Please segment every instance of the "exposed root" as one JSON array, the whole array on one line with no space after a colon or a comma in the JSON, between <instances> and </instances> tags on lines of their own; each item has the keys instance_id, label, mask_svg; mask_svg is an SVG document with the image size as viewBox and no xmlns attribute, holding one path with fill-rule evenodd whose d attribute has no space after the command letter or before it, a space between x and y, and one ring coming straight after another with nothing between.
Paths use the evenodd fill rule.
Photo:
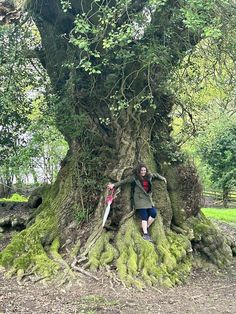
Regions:
<instances>
[{"instance_id":1,"label":"exposed root","mask_svg":"<svg viewBox=\"0 0 236 314\"><path fill-rule=\"evenodd\" d=\"M194 232L193 249L201 254L201 257L206 260L210 261L214 264L221 268L225 267L231 263L233 257L231 248L223 234L221 233L220 229L216 226L209 220L202 215L201 217L200 214L198 218L194 217L189 218L188 221L192 228Z\"/></svg>"},{"instance_id":2,"label":"exposed root","mask_svg":"<svg viewBox=\"0 0 236 314\"><path fill-rule=\"evenodd\" d=\"M58 251L60 247L60 243L58 238L55 238L51 246L50 254L55 262L56 262L61 265L61 268L65 270L64 271L65 276L69 276L73 278L74 278L74 276L73 272L72 272L70 267L66 261L62 258Z\"/></svg>"},{"instance_id":3,"label":"exposed root","mask_svg":"<svg viewBox=\"0 0 236 314\"><path fill-rule=\"evenodd\" d=\"M77 263L79 264L87 260L87 256L91 248L96 242L102 233L103 231L102 225L100 225L97 230L93 233L92 234L89 238L87 242L88 243L86 247L82 253L77 257L75 258Z\"/></svg>"},{"instance_id":4,"label":"exposed root","mask_svg":"<svg viewBox=\"0 0 236 314\"><path fill-rule=\"evenodd\" d=\"M179 234L187 235L187 230L185 230L182 228L173 224L171 225L171 229L175 232Z\"/></svg>"},{"instance_id":5,"label":"exposed root","mask_svg":"<svg viewBox=\"0 0 236 314\"><path fill-rule=\"evenodd\" d=\"M110 285L111 289L113 289L115 292L114 285L115 284L120 285L118 284L122 283L119 279L116 273L112 271L111 270L109 266L107 265L105 266L106 272L106 276L109 277L110 281Z\"/></svg>"},{"instance_id":6,"label":"exposed root","mask_svg":"<svg viewBox=\"0 0 236 314\"><path fill-rule=\"evenodd\" d=\"M35 276L32 281L34 283L44 280L50 277L46 276L37 276L37 274L35 274Z\"/></svg>"},{"instance_id":7,"label":"exposed root","mask_svg":"<svg viewBox=\"0 0 236 314\"><path fill-rule=\"evenodd\" d=\"M124 216L121 220L119 224L119 226L123 225L125 222L135 214L136 210L132 210L131 212Z\"/></svg>"},{"instance_id":8,"label":"exposed root","mask_svg":"<svg viewBox=\"0 0 236 314\"><path fill-rule=\"evenodd\" d=\"M82 273L83 274L92 278L96 280L97 282L99 279L99 278L95 276L81 267L75 265L71 265L72 268L77 271Z\"/></svg>"}]
</instances>

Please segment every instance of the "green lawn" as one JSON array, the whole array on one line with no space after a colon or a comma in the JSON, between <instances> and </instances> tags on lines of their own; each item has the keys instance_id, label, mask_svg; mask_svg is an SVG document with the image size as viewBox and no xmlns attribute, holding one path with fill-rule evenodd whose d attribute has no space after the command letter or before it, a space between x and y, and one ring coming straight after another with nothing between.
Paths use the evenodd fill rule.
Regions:
<instances>
[{"instance_id":1,"label":"green lawn","mask_svg":"<svg viewBox=\"0 0 236 314\"><path fill-rule=\"evenodd\" d=\"M207 217L229 222L233 222L236 223L236 208L232 209L228 209L210 208L202 208L202 211Z\"/></svg>"},{"instance_id":2,"label":"green lawn","mask_svg":"<svg viewBox=\"0 0 236 314\"><path fill-rule=\"evenodd\" d=\"M9 198L0 198L0 201L3 202L27 202L28 200L29 199L25 197L16 193L14 194Z\"/></svg>"}]
</instances>

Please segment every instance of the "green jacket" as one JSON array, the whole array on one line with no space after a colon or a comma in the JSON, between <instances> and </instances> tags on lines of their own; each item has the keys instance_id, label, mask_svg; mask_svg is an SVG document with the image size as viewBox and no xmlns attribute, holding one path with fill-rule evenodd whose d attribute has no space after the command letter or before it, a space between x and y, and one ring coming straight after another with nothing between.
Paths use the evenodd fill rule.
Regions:
<instances>
[{"instance_id":1,"label":"green jacket","mask_svg":"<svg viewBox=\"0 0 236 314\"><path fill-rule=\"evenodd\" d=\"M149 193L145 191L140 181L132 177L122 180L114 184L115 188L125 184L130 183L132 187L132 193L131 197L132 205L135 209L146 208L152 208L154 205L152 199L152 180L154 179L165 180L162 176L157 173L151 175L146 179L149 181L150 187L150 191Z\"/></svg>"}]
</instances>

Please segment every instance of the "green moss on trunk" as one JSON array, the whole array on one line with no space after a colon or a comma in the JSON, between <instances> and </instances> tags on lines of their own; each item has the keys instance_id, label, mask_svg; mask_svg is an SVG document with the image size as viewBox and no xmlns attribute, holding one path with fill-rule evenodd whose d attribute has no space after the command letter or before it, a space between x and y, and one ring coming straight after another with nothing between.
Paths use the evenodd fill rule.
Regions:
<instances>
[{"instance_id":1,"label":"green moss on trunk","mask_svg":"<svg viewBox=\"0 0 236 314\"><path fill-rule=\"evenodd\" d=\"M232 260L232 250L228 244L226 239L222 233L216 225L215 225L201 213L196 217L190 217L188 220L188 225L192 226L194 234L194 238L192 241L193 248L198 252L205 261L209 261L221 268L229 265Z\"/></svg>"},{"instance_id":2,"label":"green moss on trunk","mask_svg":"<svg viewBox=\"0 0 236 314\"><path fill-rule=\"evenodd\" d=\"M113 244L109 243L109 246L107 247L111 234L105 232L95 244L89 255L89 263L91 269L97 269L107 264L115 264L117 268L117 272L119 277L126 286L134 286L141 288L147 285L151 286L156 285L164 285L169 287L173 286L177 283L183 282L188 276L191 269L191 258L188 256L187 251L191 245L188 239L182 235L178 235L169 230L165 233L161 217L154 224L151 229L151 235L153 239L153 243L143 240L140 232L139 223L135 218L131 218L123 224L113 239ZM106 260L102 257L110 251L110 258Z\"/></svg>"},{"instance_id":3,"label":"green moss on trunk","mask_svg":"<svg viewBox=\"0 0 236 314\"><path fill-rule=\"evenodd\" d=\"M58 184L55 184L53 188L49 186L43 189L42 197L43 202L36 210L38 214L36 216L27 228L14 236L11 242L0 254L0 264L7 270L9 275L18 274L20 273L21 275L25 272L30 270L44 277L51 277L55 275L60 268L59 264L51 258L51 245L55 239L59 236L59 228L57 210L60 199L55 196L57 196ZM54 241L54 246L56 245Z\"/></svg>"},{"instance_id":4,"label":"green moss on trunk","mask_svg":"<svg viewBox=\"0 0 236 314\"><path fill-rule=\"evenodd\" d=\"M50 276L54 275L59 268L57 264L49 258L47 254L43 245L44 242L50 243L56 235L57 231L56 225L54 217L45 219L39 216L36 220L35 224L20 233L15 235L10 244L0 254L0 264L6 268L10 270L10 274L16 273L20 270L26 271L30 267L36 272L44 276Z\"/></svg>"}]
</instances>

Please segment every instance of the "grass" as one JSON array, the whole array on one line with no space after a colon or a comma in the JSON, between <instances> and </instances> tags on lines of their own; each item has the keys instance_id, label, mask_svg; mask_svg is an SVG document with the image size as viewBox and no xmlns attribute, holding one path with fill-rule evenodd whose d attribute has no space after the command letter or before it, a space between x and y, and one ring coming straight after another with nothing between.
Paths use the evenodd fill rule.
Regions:
<instances>
[{"instance_id":1,"label":"grass","mask_svg":"<svg viewBox=\"0 0 236 314\"><path fill-rule=\"evenodd\" d=\"M9 198L0 198L0 201L3 202L27 202L28 200L27 198L23 196L16 193L10 196L12 197Z\"/></svg>"},{"instance_id":2,"label":"grass","mask_svg":"<svg viewBox=\"0 0 236 314\"><path fill-rule=\"evenodd\" d=\"M78 309L79 313L89 314L104 313L112 313L119 312L120 314L120 305L118 300L113 300L109 299L109 300L99 295L87 295L89 296L84 296L80 298L78 306Z\"/></svg>"},{"instance_id":3,"label":"grass","mask_svg":"<svg viewBox=\"0 0 236 314\"><path fill-rule=\"evenodd\" d=\"M236 208L232 209L218 208L202 208L202 211L207 217L212 218L223 221L236 223Z\"/></svg>"}]
</instances>

